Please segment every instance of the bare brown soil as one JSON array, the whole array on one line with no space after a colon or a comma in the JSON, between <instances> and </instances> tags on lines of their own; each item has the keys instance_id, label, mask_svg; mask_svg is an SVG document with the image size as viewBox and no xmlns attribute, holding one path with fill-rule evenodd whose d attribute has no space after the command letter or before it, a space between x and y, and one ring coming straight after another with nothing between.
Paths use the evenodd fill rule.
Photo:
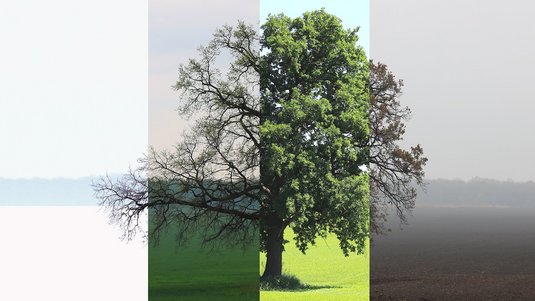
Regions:
<instances>
[{"instance_id":1,"label":"bare brown soil","mask_svg":"<svg viewBox=\"0 0 535 301\"><path fill-rule=\"evenodd\" d=\"M521 211L498 209L489 210L429 209L414 212L410 225L401 230L395 227L393 232L386 236L374 238L371 255L371 300L433 301L444 300L499 301L518 300L535 300L535 213L531 211Z\"/></svg>"}]
</instances>

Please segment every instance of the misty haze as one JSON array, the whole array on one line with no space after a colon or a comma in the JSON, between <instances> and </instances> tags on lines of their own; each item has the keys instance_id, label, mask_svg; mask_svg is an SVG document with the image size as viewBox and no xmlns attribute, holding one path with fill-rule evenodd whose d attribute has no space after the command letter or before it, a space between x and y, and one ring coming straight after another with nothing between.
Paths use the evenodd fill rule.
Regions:
<instances>
[{"instance_id":1,"label":"misty haze","mask_svg":"<svg viewBox=\"0 0 535 301\"><path fill-rule=\"evenodd\" d=\"M4 205L15 206L70 206L74 205L93 206L98 204L98 200L94 197L94 192L91 186L93 182L98 180L100 177L82 177L80 178L67 178L45 179L41 178L21 179L10 179L0 178L0 206Z\"/></svg>"},{"instance_id":2,"label":"misty haze","mask_svg":"<svg viewBox=\"0 0 535 301\"><path fill-rule=\"evenodd\" d=\"M450 180L438 180L428 181L427 193L421 192L416 203L416 207L407 218L408 224L402 225L393 213L386 227L391 230L382 236L375 236L371 254L371 300L532 300L535 295L535 260L535 182L505 182L483 179L475 179L470 181Z\"/></svg>"},{"instance_id":3,"label":"misty haze","mask_svg":"<svg viewBox=\"0 0 535 301\"><path fill-rule=\"evenodd\" d=\"M464 180L430 180L426 194L419 193L412 215L408 215L408 225L400 225L394 214L389 216L389 227L392 231L383 236L375 236L371 254L371 300L535 300L535 190L534 177L535 161L531 159L535 149L533 130L535 126L532 84L535 59L534 3L529 1L468 1L464 0L436 1L415 0L399 1L371 0L371 52L374 59L384 62L405 84L401 101L412 109L413 117L407 124L406 144L420 143L429 161L425 169L427 179L460 179ZM477 176L501 181L478 179L469 180Z\"/></svg>"}]
</instances>

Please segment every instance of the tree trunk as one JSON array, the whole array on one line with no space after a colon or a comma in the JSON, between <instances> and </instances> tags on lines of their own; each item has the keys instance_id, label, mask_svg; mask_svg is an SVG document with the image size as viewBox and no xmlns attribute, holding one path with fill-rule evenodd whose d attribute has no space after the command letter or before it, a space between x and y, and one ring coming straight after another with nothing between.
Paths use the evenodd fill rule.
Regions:
<instances>
[{"instance_id":1,"label":"tree trunk","mask_svg":"<svg viewBox=\"0 0 535 301\"><path fill-rule=\"evenodd\" d=\"M276 276L280 276L282 272L282 263L283 241L284 241L283 237L285 226L281 220L277 220L276 222L270 224L270 226L267 230L266 260L266 264L264 272L261 278L264 278Z\"/></svg>"}]
</instances>

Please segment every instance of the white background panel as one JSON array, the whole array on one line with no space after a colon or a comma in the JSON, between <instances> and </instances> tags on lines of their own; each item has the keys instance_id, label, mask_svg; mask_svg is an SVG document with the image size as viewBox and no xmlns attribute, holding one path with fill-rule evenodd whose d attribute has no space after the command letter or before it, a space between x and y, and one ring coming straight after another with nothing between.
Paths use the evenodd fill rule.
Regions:
<instances>
[{"instance_id":1,"label":"white background panel","mask_svg":"<svg viewBox=\"0 0 535 301\"><path fill-rule=\"evenodd\" d=\"M30 206L18 207L0 206L0 235L1 239L0 256L0 300L20 301L36 300L75 301L115 301L119 300L140 301L147 300L148 275L147 254L147 247L140 239L128 242L119 239L121 233L118 228L109 224L106 214L97 207L76 207Z\"/></svg>"}]
</instances>

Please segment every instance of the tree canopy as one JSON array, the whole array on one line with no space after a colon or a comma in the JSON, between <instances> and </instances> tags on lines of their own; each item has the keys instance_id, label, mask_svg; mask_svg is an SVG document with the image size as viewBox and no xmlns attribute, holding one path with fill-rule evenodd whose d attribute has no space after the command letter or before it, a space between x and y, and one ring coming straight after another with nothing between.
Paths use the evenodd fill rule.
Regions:
<instances>
[{"instance_id":1,"label":"tree canopy","mask_svg":"<svg viewBox=\"0 0 535 301\"><path fill-rule=\"evenodd\" d=\"M398 88L383 65L375 65L368 60L358 41L357 29L345 29L340 19L319 9L293 19L282 14L271 15L262 27L261 35L251 26L241 23L234 27L224 26L216 31L211 42L199 50L199 57L180 66L178 78L174 88L181 93L179 111L195 120L195 126L182 138L173 151L150 151L141 168L118 180L105 179L96 185L97 194L110 210L112 219L122 225L127 236L136 234L140 214L150 209L150 235L155 238L171 224L179 225L177 239L185 242L191 234L202 234L205 242L215 241L233 244L247 244L256 239L260 231L260 247L267 255L265 277L281 275L285 228L291 228L295 234L293 243L303 252L319 238L331 233L338 237L342 253L362 252L370 232L370 206L379 208L378 202L370 205L370 190L391 200L387 204L408 208L415 196L409 186L413 180L421 181L425 162L419 147L406 152L395 144L403 135L403 120L408 116L397 100ZM217 58L230 55L230 63L223 69Z\"/></svg>"},{"instance_id":2,"label":"tree canopy","mask_svg":"<svg viewBox=\"0 0 535 301\"><path fill-rule=\"evenodd\" d=\"M271 16L263 26L261 45L266 54L261 57L260 87L263 120L260 127L262 143L261 178L263 184L270 188L270 192L266 197L268 201L261 224L261 250L267 252L267 269L270 268L270 252L281 252L284 228L291 227L295 234L295 243L302 252L320 236L324 236L329 232L336 234L343 252L362 251L368 236L369 203L368 176L361 167L368 165L368 151L366 146L368 134L368 71L365 53L357 44L357 31L344 29L338 18L323 11L315 11L294 19L281 15ZM278 239L274 244L270 239Z\"/></svg>"}]
</instances>

